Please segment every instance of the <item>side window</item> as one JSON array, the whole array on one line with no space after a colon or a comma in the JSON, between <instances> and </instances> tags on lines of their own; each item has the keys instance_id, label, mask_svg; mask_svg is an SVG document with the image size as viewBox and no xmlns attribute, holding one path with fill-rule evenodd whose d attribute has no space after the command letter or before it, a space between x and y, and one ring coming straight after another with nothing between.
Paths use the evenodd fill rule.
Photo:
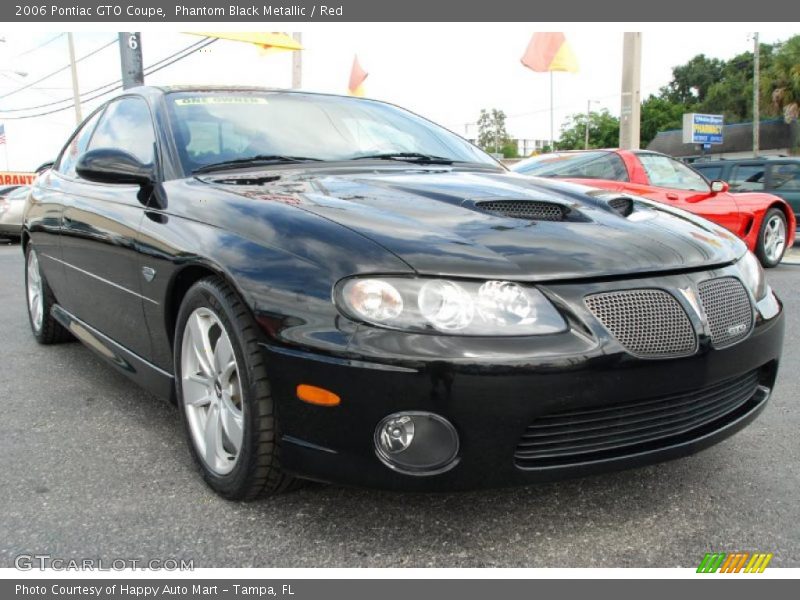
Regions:
<instances>
[{"instance_id":1,"label":"side window","mask_svg":"<svg viewBox=\"0 0 800 600\"><path fill-rule=\"evenodd\" d=\"M769 166L770 172L771 189L786 191L800 191L800 163L795 163L791 164L778 164Z\"/></svg>"},{"instance_id":2,"label":"side window","mask_svg":"<svg viewBox=\"0 0 800 600\"><path fill-rule=\"evenodd\" d=\"M583 169L582 177L620 181L629 181L627 170L621 158L615 153L607 153L599 159L585 165Z\"/></svg>"},{"instance_id":3,"label":"side window","mask_svg":"<svg viewBox=\"0 0 800 600\"><path fill-rule=\"evenodd\" d=\"M694 191L709 191L708 182L695 171L683 163L664 155L647 153L642 153L637 155L647 175L652 186Z\"/></svg>"},{"instance_id":4,"label":"side window","mask_svg":"<svg viewBox=\"0 0 800 600\"><path fill-rule=\"evenodd\" d=\"M108 106L91 139L89 149L108 148L115 148L123 150L131 154L144 164L154 163L155 134L151 117L147 104L142 98L128 97L113 102Z\"/></svg>"},{"instance_id":5,"label":"side window","mask_svg":"<svg viewBox=\"0 0 800 600\"><path fill-rule=\"evenodd\" d=\"M722 166L704 165L693 164L692 166L710 181L717 180L721 178Z\"/></svg>"},{"instance_id":6,"label":"side window","mask_svg":"<svg viewBox=\"0 0 800 600\"><path fill-rule=\"evenodd\" d=\"M96 113L76 132L62 151L58 164L55 168L56 171L68 177L76 177L75 166L78 159L86 150L93 131L103 111L101 110Z\"/></svg>"},{"instance_id":7,"label":"side window","mask_svg":"<svg viewBox=\"0 0 800 600\"><path fill-rule=\"evenodd\" d=\"M733 167L729 182L731 191L737 192L758 191L763 190L765 186L764 182L765 168L763 164L741 164Z\"/></svg>"}]
</instances>

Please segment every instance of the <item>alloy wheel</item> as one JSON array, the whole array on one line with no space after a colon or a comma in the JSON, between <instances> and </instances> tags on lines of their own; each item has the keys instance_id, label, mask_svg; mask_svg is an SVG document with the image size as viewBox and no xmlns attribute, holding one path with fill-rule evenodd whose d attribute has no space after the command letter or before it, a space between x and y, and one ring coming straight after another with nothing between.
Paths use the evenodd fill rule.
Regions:
<instances>
[{"instance_id":1,"label":"alloy wheel","mask_svg":"<svg viewBox=\"0 0 800 600\"><path fill-rule=\"evenodd\" d=\"M770 262L778 262L782 257L784 252L786 241L786 227L782 218L777 215L772 215L767 222L764 232L764 252Z\"/></svg>"},{"instance_id":2,"label":"alloy wheel","mask_svg":"<svg viewBox=\"0 0 800 600\"><path fill-rule=\"evenodd\" d=\"M193 441L198 454L209 469L219 475L225 475L233 469L242 447L244 422L242 389L238 366L230 338L217 315L209 308L196 308L188 318L184 330L181 353L182 399Z\"/></svg>"},{"instance_id":3,"label":"alloy wheel","mask_svg":"<svg viewBox=\"0 0 800 600\"><path fill-rule=\"evenodd\" d=\"M43 322L44 304L42 280L39 268L38 259L35 250L31 248L28 253L27 268L27 292L28 306L31 320L34 329L37 333L41 330Z\"/></svg>"}]
</instances>

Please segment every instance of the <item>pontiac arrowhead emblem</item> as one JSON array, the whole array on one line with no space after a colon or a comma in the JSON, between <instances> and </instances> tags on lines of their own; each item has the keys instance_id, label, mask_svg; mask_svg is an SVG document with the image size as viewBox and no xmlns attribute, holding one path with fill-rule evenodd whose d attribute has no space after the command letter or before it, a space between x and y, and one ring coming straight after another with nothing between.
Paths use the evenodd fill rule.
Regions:
<instances>
[{"instance_id":1,"label":"pontiac arrowhead emblem","mask_svg":"<svg viewBox=\"0 0 800 600\"><path fill-rule=\"evenodd\" d=\"M706 319L706 315L694 291L690 286L685 288L679 288L679 291L693 309L698 317L704 322Z\"/></svg>"}]
</instances>

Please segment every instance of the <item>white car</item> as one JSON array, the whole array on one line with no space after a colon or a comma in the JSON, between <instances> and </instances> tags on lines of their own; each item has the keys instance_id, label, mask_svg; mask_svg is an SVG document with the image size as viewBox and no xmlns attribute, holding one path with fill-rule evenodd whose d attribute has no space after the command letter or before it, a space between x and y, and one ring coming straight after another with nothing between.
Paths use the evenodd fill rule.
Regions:
<instances>
[{"instance_id":1,"label":"white car","mask_svg":"<svg viewBox=\"0 0 800 600\"><path fill-rule=\"evenodd\" d=\"M23 207L30 191L30 186L19 186L0 189L0 238L10 238L18 240L21 234Z\"/></svg>"}]
</instances>

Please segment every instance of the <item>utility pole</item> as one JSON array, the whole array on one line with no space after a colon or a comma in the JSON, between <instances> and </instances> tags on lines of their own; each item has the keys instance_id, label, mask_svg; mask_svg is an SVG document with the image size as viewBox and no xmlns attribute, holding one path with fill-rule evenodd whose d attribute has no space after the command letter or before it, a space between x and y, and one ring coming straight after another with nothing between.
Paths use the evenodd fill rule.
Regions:
<instances>
[{"instance_id":1,"label":"utility pole","mask_svg":"<svg viewBox=\"0 0 800 600\"><path fill-rule=\"evenodd\" d=\"M299 50L294 50L292 54L292 89L300 89L302 86L302 52ZM294 32L292 35L293 39L299 43L297 44L302 44L302 32Z\"/></svg>"},{"instance_id":2,"label":"utility pole","mask_svg":"<svg viewBox=\"0 0 800 600\"><path fill-rule=\"evenodd\" d=\"M75 114L76 124L80 124L82 121L82 115L77 70L74 47L73 34L69 31L67 34L69 58L70 62Z\"/></svg>"},{"instance_id":3,"label":"utility pole","mask_svg":"<svg viewBox=\"0 0 800 600\"><path fill-rule=\"evenodd\" d=\"M585 138L584 149L589 149L590 131L590 126L591 108L592 102L599 103L599 101L594 101L590 99L587 102L587 107L585 129Z\"/></svg>"},{"instance_id":4,"label":"utility pole","mask_svg":"<svg viewBox=\"0 0 800 600\"><path fill-rule=\"evenodd\" d=\"M757 31L754 35L754 61L753 84L753 156L758 157L760 150L760 51L759 34Z\"/></svg>"},{"instance_id":5,"label":"utility pole","mask_svg":"<svg viewBox=\"0 0 800 600\"><path fill-rule=\"evenodd\" d=\"M550 152L555 152L554 127L554 102L553 79L553 72L551 69L549 73L550 79Z\"/></svg>"},{"instance_id":6,"label":"utility pole","mask_svg":"<svg viewBox=\"0 0 800 600\"><path fill-rule=\"evenodd\" d=\"M119 32L119 39L120 59L123 89L144 85L144 80L141 36L139 32Z\"/></svg>"},{"instance_id":7,"label":"utility pole","mask_svg":"<svg viewBox=\"0 0 800 600\"><path fill-rule=\"evenodd\" d=\"M623 149L638 149L640 145L641 75L641 48L642 32L625 32L624 34L620 126L620 137L619 146Z\"/></svg>"}]
</instances>

